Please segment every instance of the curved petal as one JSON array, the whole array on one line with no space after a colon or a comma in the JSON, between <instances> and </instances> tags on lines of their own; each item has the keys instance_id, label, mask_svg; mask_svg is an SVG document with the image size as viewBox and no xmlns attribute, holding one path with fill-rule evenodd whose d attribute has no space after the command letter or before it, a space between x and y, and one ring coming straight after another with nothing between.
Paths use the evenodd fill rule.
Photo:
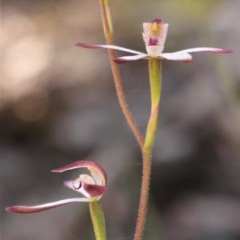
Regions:
<instances>
[{"instance_id":1,"label":"curved petal","mask_svg":"<svg viewBox=\"0 0 240 240\"><path fill-rule=\"evenodd\" d=\"M113 59L116 61L114 62L120 63L124 63L129 61L133 61L145 58L149 56L148 54L136 54L138 55L130 56L124 56Z\"/></svg>"},{"instance_id":2,"label":"curved petal","mask_svg":"<svg viewBox=\"0 0 240 240\"><path fill-rule=\"evenodd\" d=\"M97 184L101 186L106 186L107 182L107 177L106 173L102 167L96 163L91 161L85 160L79 160L81 161L77 161L64 166L53 170L51 172L57 173L61 173L66 171L81 168L86 168L90 171L92 176Z\"/></svg>"},{"instance_id":3,"label":"curved petal","mask_svg":"<svg viewBox=\"0 0 240 240\"><path fill-rule=\"evenodd\" d=\"M192 56L188 53L179 51L180 52L168 53L163 53L159 55L160 57L170 60L179 61L188 62L192 60Z\"/></svg>"},{"instance_id":4,"label":"curved petal","mask_svg":"<svg viewBox=\"0 0 240 240\"><path fill-rule=\"evenodd\" d=\"M111 49L120 51L125 52L131 53L134 54L144 54L141 52L130 49L114 45L105 45L91 44L81 43L77 43L76 46L77 46L85 48L90 48L91 50L91 48L95 49L96 48Z\"/></svg>"},{"instance_id":5,"label":"curved petal","mask_svg":"<svg viewBox=\"0 0 240 240\"><path fill-rule=\"evenodd\" d=\"M89 184L83 183L82 184L80 188L75 188L72 181L65 181L63 185L71 189L80 193L86 197L88 198L95 199L100 199L105 191L106 189L106 187L105 186L101 186L93 184Z\"/></svg>"},{"instance_id":6,"label":"curved petal","mask_svg":"<svg viewBox=\"0 0 240 240\"><path fill-rule=\"evenodd\" d=\"M185 49L177 52L181 52L190 53L195 52L206 52L221 53L232 53L232 50L226 49L215 48L207 47L199 47L195 48Z\"/></svg>"},{"instance_id":7,"label":"curved petal","mask_svg":"<svg viewBox=\"0 0 240 240\"><path fill-rule=\"evenodd\" d=\"M64 205L71 203L87 202L91 202L92 200L93 199L83 198L68 198L70 199L58 200L60 201L51 202L44 204L32 206L25 206L19 205L7 207L4 209L9 212L21 213L25 214L28 213L32 213L44 211L49 209Z\"/></svg>"}]
</instances>

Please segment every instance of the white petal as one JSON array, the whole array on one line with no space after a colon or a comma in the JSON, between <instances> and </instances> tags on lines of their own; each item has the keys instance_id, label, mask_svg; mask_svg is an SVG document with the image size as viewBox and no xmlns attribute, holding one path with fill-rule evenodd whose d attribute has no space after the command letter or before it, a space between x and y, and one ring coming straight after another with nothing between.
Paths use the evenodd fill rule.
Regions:
<instances>
[{"instance_id":1,"label":"white petal","mask_svg":"<svg viewBox=\"0 0 240 240\"><path fill-rule=\"evenodd\" d=\"M123 63L129 61L133 61L141 59L148 57L150 56L147 54L136 54L138 55L130 56L124 56L116 58L115 61L119 63Z\"/></svg>"},{"instance_id":2,"label":"white petal","mask_svg":"<svg viewBox=\"0 0 240 240\"><path fill-rule=\"evenodd\" d=\"M49 203L32 206L23 206L21 205L13 206L5 208L5 210L9 212L24 213L31 213L38 212L46 210L53 208L71 203L87 202L91 202L92 200L93 199L83 198L68 198L70 199L65 199L53 202L49 202Z\"/></svg>"},{"instance_id":3,"label":"white petal","mask_svg":"<svg viewBox=\"0 0 240 240\"><path fill-rule=\"evenodd\" d=\"M142 52L137 51L130 49L114 45L105 45L91 44L79 43L75 45L78 46L86 48L99 48L110 49L117 50L130 53L137 54L142 54Z\"/></svg>"},{"instance_id":4,"label":"white petal","mask_svg":"<svg viewBox=\"0 0 240 240\"><path fill-rule=\"evenodd\" d=\"M232 51L228 49L213 48L209 47L198 47L196 48L192 48L179 51L178 52L192 53L193 52L207 52L222 53L231 53Z\"/></svg>"},{"instance_id":5,"label":"white petal","mask_svg":"<svg viewBox=\"0 0 240 240\"><path fill-rule=\"evenodd\" d=\"M168 53L163 53L159 55L161 57L166 59L171 60L179 61L188 62L192 60L192 56L189 54L188 53L179 51L180 52Z\"/></svg>"}]
</instances>

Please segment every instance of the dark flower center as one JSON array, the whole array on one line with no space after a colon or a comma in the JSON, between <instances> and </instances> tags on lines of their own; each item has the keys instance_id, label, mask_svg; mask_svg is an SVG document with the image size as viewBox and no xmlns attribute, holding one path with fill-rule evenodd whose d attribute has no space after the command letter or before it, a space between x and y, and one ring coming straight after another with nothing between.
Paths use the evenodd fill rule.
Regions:
<instances>
[{"instance_id":1,"label":"dark flower center","mask_svg":"<svg viewBox=\"0 0 240 240\"><path fill-rule=\"evenodd\" d=\"M158 39L156 38L150 38L148 44L150 46L154 46L158 45Z\"/></svg>"}]
</instances>

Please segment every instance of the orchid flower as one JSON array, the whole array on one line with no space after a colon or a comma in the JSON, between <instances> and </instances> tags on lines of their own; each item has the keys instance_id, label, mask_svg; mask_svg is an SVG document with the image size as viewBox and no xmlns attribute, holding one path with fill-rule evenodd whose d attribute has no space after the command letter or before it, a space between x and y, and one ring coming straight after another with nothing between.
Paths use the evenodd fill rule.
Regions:
<instances>
[{"instance_id":1,"label":"orchid flower","mask_svg":"<svg viewBox=\"0 0 240 240\"><path fill-rule=\"evenodd\" d=\"M105 171L99 165L94 162L90 161L81 160L81 161L74 162L62 167L52 170L52 172L57 173L61 173L70 170L81 168L85 168L89 170L90 174L82 174L77 178L71 181L65 181L64 184L67 187L82 194L85 197L74 198L70 198L44 204L33 206L24 206L20 205L7 207L4 209L9 212L22 213L31 213L38 212L46 210L70 203L87 202L92 202L99 201L103 195L106 189L107 185L107 177Z\"/></svg>"},{"instance_id":2,"label":"orchid flower","mask_svg":"<svg viewBox=\"0 0 240 240\"><path fill-rule=\"evenodd\" d=\"M202 52L225 53L231 53L231 50L217 48L207 47L203 47L191 48L175 52L169 53L163 53L163 51L168 30L168 24L159 19L155 19L149 23L150 22L143 23L143 39L145 43L147 53L145 53L126 48L114 45L101 45L81 43L77 43L76 46L87 48L100 48L118 50L124 52L130 53L135 55L118 57L114 59L118 63L123 63L129 61L133 61L141 59L157 58L162 59L172 60L179 61L188 62L192 60L190 53L197 52Z\"/></svg>"}]
</instances>

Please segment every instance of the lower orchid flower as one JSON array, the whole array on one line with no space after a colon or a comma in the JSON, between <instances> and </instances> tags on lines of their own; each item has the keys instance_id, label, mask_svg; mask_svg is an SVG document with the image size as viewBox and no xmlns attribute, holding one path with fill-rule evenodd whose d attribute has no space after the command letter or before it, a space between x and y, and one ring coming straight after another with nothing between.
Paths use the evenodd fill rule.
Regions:
<instances>
[{"instance_id":1,"label":"lower orchid flower","mask_svg":"<svg viewBox=\"0 0 240 240\"><path fill-rule=\"evenodd\" d=\"M167 35L168 28L168 24L159 19L155 19L151 22L143 23L143 39L145 43L147 53L141 52L126 48L114 45L101 45L81 43L77 43L76 46L87 48L100 48L118 50L124 52L130 53L135 55L125 56L115 58L115 61L119 63L123 63L128 61L132 61L142 59L156 58L163 59L179 61L188 62L192 60L192 57L190 53L197 52L202 52L225 53L230 53L233 51L226 49L207 47L203 47L191 48L175 52L169 53L163 53L165 42Z\"/></svg>"},{"instance_id":2,"label":"lower orchid flower","mask_svg":"<svg viewBox=\"0 0 240 240\"><path fill-rule=\"evenodd\" d=\"M22 213L31 213L38 212L46 210L71 203L88 202L92 202L99 201L103 195L107 187L107 177L105 171L99 165L94 162L90 161L81 160L81 161L74 162L65 166L52 170L52 172L57 173L61 173L70 170L81 168L85 168L89 170L90 174L82 174L77 178L71 181L65 181L64 184L67 187L82 194L85 197L71 198L65 199L53 202L51 202L34 206L25 206L19 205L7 207L4 209L9 212Z\"/></svg>"}]
</instances>

